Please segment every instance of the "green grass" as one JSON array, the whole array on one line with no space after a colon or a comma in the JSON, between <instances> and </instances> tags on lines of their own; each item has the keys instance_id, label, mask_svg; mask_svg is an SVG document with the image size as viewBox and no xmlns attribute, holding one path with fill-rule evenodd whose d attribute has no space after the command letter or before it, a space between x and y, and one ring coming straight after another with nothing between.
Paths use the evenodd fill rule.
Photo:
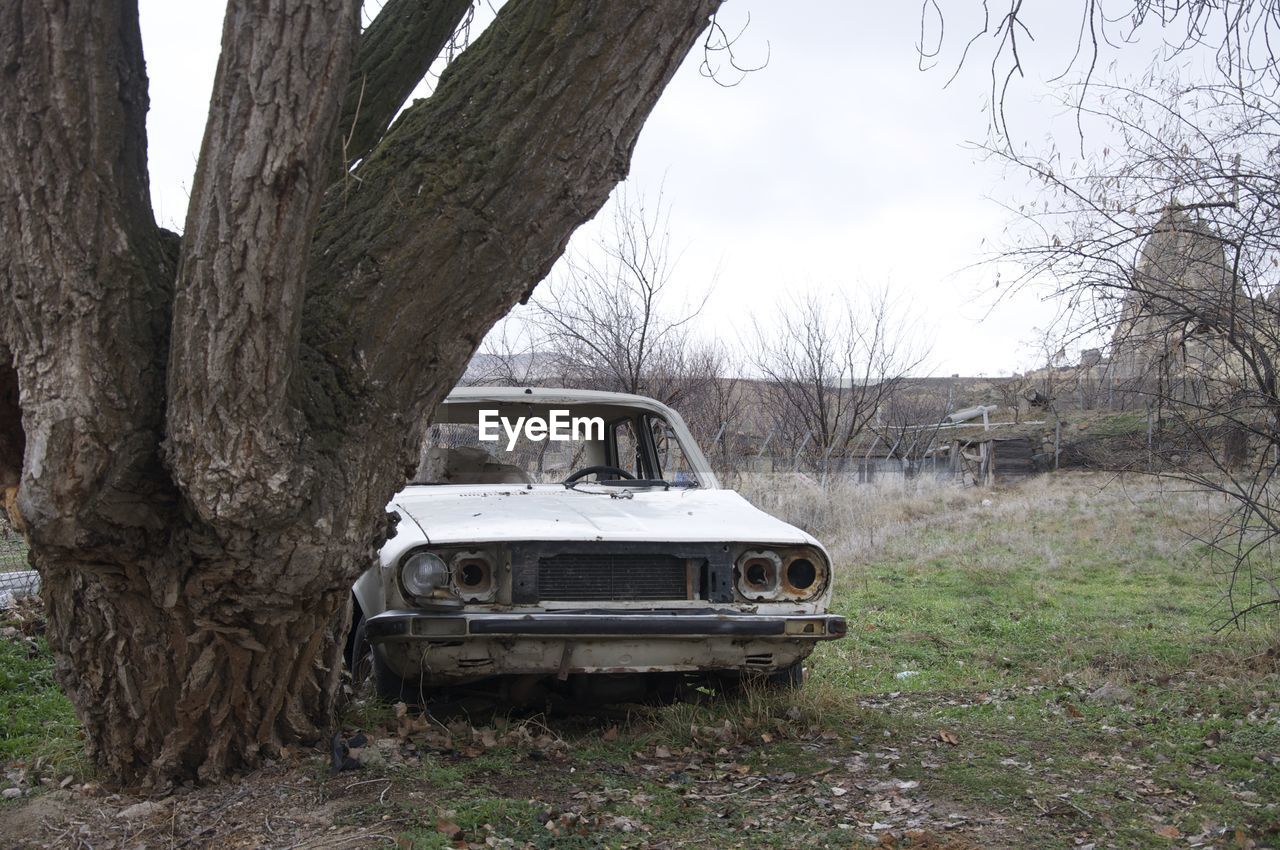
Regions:
<instances>
[{"instance_id":1,"label":"green grass","mask_svg":"<svg viewBox=\"0 0 1280 850\"><path fill-rule=\"evenodd\" d=\"M1143 484L1127 494L1100 477L1065 476L990 495L993 505L930 518L916 535L890 542L864 563L842 572L833 606L850 618L851 640L821 646L815 657L814 681L853 693L902 692L901 701L922 733L945 727L960 738L959 758L947 759L932 778L952 797L1033 814L1067 790L1074 807L1107 826L1121 846L1150 846L1153 818L1191 834L1207 823L1237 826L1255 838L1280 835L1280 810L1257 802L1280 800L1280 770L1260 759L1280 754L1280 672L1268 650L1280 645L1274 616L1248 631L1214 632L1222 592L1206 562L1206 552L1188 537L1222 507L1204 496L1154 492ZM1167 811L1131 801L1122 780L1129 773L1151 778L1162 796L1183 802ZM1089 694L1106 682L1130 693L1118 703L1089 700ZM1031 767L1011 769L1010 759Z\"/></svg>"},{"instance_id":2,"label":"green grass","mask_svg":"<svg viewBox=\"0 0 1280 850\"><path fill-rule=\"evenodd\" d=\"M71 705L54 681L51 660L44 642L40 638L33 653L26 642L0 640L0 763L21 762L25 767L43 770L60 777L69 773L82 773L86 766L81 753L80 730Z\"/></svg>"},{"instance_id":3,"label":"green grass","mask_svg":"<svg viewBox=\"0 0 1280 850\"><path fill-rule=\"evenodd\" d=\"M849 616L852 639L820 647L816 664L822 678L857 691L984 688L1056 677L1067 671L1086 671L1091 675L1165 672L1187 666L1196 652L1220 645L1241 652L1274 638L1274 630L1263 629L1243 638L1219 639L1210 634L1220 593L1204 564L1204 551L1186 541L1176 515L1111 499L1103 507L1087 492L1040 507L1021 493L996 494L994 507L940 518L909 539L893 541L871 562L843 572L832 607ZM919 674L898 680L894 674L908 669Z\"/></svg>"},{"instance_id":4,"label":"green grass","mask_svg":"<svg viewBox=\"0 0 1280 850\"><path fill-rule=\"evenodd\" d=\"M734 847L857 846L877 814L861 791L849 791L847 812L823 798L826 772L849 788L873 788L887 778L917 782L933 817L960 810L977 826L949 833L985 845L1051 847L1161 847L1172 843L1156 829L1234 840L1235 829L1265 847L1280 841L1280 676L1276 617L1255 619L1250 630L1215 633L1222 590L1193 534L1226 507L1210 496L1162 491L1153 483L1069 474L1043 477L1007 491L918 491L899 498L880 490L805 509L848 527L832 541L839 566L833 609L849 617L850 637L819 646L805 691L792 695L750 690L743 697L636 712L628 722L549 724L567 745L552 761L506 745L473 756L426 751L412 765L386 768L394 792L377 783L358 786L369 798L330 800L347 806L340 824L386 823L411 848L449 847L436 818L457 824L472 843L492 837L531 847ZM76 752L78 732L69 707L53 685L47 656L0 640L1 755L9 762ZM374 730L393 724L388 707L367 703L348 715L348 724ZM589 821L557 832L544 824L584 805ZM1090 696L1105 684L1122 695L1111 700Z\"/></svg>"}]
</instances>

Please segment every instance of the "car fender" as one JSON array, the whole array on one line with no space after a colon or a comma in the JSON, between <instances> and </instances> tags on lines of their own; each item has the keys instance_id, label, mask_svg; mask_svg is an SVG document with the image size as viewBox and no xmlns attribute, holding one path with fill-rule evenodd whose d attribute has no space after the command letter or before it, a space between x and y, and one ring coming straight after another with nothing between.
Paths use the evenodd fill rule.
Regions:
<instances>
[{"instance_id":1,"label":"car fender","mask_svg":"<svg viewBox=\"0 0 1280 850\"><path fill-rule=\"evenodd\" d=\"M359 577L352 588L352 593L358 607L357 616L369 617L380 613L386 608L380 566L374 565ZM356 620L353 616L353 625Z\"/></svg>"}]
</instances>

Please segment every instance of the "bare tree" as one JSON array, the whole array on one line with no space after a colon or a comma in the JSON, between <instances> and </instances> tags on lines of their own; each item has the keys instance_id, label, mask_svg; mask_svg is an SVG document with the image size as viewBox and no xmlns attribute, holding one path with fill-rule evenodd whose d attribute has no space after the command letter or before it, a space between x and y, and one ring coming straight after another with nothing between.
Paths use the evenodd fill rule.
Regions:
<instances>
[{"instance_id":1,"label":"bare tree","mask_svg":"<svg viewBox=\"0 0 1280 850\"><path fill-rule=\"evenodd\" d=\"M537 329L520 314L522 308L517 308L494 327L470 362L460 383L468 385L519 386L543 386L548 364L541 354Z\"/></svg>"},{"instance_id":2,"label":"bare tree","mask_svg":"<svg viewBox=\"0 0 1280 850\"><path fill-rule=\"evenodd\" d=\"M832 458L841 459L871 421L882 403L892 396L907 375L923 363L928 353L910 333L907 319L897 311L886 289L865 293L860 301L825 298L811 292L783 303L766 320L756 317L750 355L762 381L759 392L774 426L775 444L810 470L825 471Z\"/></svg>"},{"instance_id":3,"label":"bare tree","mask_svg":"<svg viewBox=\"0 0 1280 850\"><path fill-rule=\"evenodd\" d=\"M688 361L684 372L675 376L672 386L681 388L676 405L698 443L721 475L728 476L736 472L741 453L742 431L745 424L741 402L741 367L730 350L717 341L700 341Z\"/></svg>"},{"instance_id":4,"label":"bare tree","mask_svg":"<svg viewBox=\"0 0 1280 850\"><path fill-rule=\"evenodd\" d=\"M1059 78L1078 70L1081 84L1071 106L1082 106L1100 65L1105 66L1105 51L1132 45L1146 29L1157 27L1166 34L1160 57L1162 64L1195 50L1212 51L1220 81L1244 90L1273 95L1280 89L1280 66L1274 45L1280 43L1280 2L1273 0L1078 0L1073 4L1041 4L1010 0L993 4L985 0L981 4L981 25L965 33L952 79L958 74L972 52L990 50L989 72L992 125L998 135L1008 139L1009 129L1004 106L1012 82L1024 76L1023 60L1031 52L1038 26L1062 26L1057 14L1044 19L1044 10L1076 12L1076 39ZM918 50L920 68L931 68L941 60L949 8L958 5L944 0L922 0ZM978 4L965 0L962 5L972 10Z\"/></svg>"},{"instance_id":5,"label":"bare tree","mask_svg":"<svg viewBox=\"0 0 1280 850\"><path fill-rule=\"evenodd\" d=\"M723 470L729 469L727 438L739 414L733 401L738 383L729 353L718 341L701 338L692 328L709 294L709 289L692 302L673 303L675 261L670 250L669 213L661 198L651 207L619 186L608 230L588 249L571 250L525 310L513 313L490 334L469 368L467 378L472 383L551 385L644 394L677 407L700 444Z\"/></svg>"},{"instance_id":6,"label":"bare tree","mask_svg":"<svg viewBox=\"0 0 1280 850\"><path fill-rule=\"evenodd\" d=\"M692 303L672 304L672 278L678 259L672 254L668 210L660 194L654 205L628 192L624 184L617 189L610 228L590 250L571 250L533 300L531 323L549 373L564 385L645 394L674 405L715 379L720 355L716 348L697 342L692 327L706 302L710 289Z\"/></svg>"},{"instance_id":7,"label":"bare tree","mask_svg":"<svg viewBox=\"0 0 1280 850\"><path fill-rule=\"evenodd\" d=\"M1233 618L1262 606L1280 604L1274 567L1280 531L1280 399L1276 370L1280 353L1280 217L1280 101L1232 86L1188 86L1156 82L1156 87L1125 88L1095 84L1096 98L1080 107L1085 116L1104 122L1122 143L1083 162L1073 174L1054 150L1041 156L995 152L1039 179L1044 195L1027 216L1023 239L1008 255L1024 263L1023 283L1051 280L1070 305L1074 335L1109 340L1107 369L1149 412L1148 453L1152 464L1224 494L1235 504L1234 514L1205 539L1229 563L1228 599Z\"/></svg>"},{"instance_id":8,"label":"bare tree","mask_svg":"<svg viewBox=\"0 0 1280 850\"><path fill-rule=\"evenodd\" d=\"M936 448L937 438L950 412L949 395L943 388L928 384L918 385L903 380L881 404L877 414L868 426L884 448L884 457L898 460L906 477L914 476L922 464Z\"/></svg>"},{"instance_id":9,"label":"bare tree","mask_svg":"<svg viewBox=\"0 0 1280 850\"><path fill-rule=\"evenodd\" d=\"M994 381L994 387L1000 400L1001 406L1011 410L1014 415L1014 423L1020 423L1022 409L1026 402L1027 393L1033 388L1033 382L1025 373L1015 373L1010 376Z\"/></svg>"},{"instance_id":10,"label":"bare tree","mask_svg":"<svg viewBox=\"0 0 1280 850\"><path fill-rule=\"evenodd\" d=\"M22 422L23 456L5 453L0 468L22 471L19 504L40 572L57 672L84 725L90 753L109 777L158 789L254 766L289 742L315 739L332 728L352 581L385 538L384 507L414 461L424 420L457 379L489 327L546 275L574 230L597 211L626 171L640 130L666 83L707 26L718 0L660 0L643 4L512 0L443 74L433 94L396 114L469 9L469 2L390 0L362 35L355 0L231 1L184 233L180 239L153 223L146 160L147 82L135 0L0 1L0 147L0 284L6 309L0 317L0 367L18 386L20 407L0 410L0 423Z\"/></svg>"}]
</instances>

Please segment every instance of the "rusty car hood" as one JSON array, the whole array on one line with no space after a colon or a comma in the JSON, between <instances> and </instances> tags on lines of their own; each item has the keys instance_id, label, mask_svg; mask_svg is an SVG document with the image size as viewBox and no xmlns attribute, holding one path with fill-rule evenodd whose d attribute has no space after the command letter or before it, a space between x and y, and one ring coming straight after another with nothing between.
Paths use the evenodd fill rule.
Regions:
<instances>
[{"instance_id":1,"label":"rusty car hood","mask_svg":"<svg viewBox=\"0 0 1280 850\"><path fill-rule=\"evenodd\" d=\"M634 489L591 485L570 491L560 485L488 485L438 486L412 486L399 493L390 507L415 523L428 542L434 545L477 542L581 540L588 541L748 542L819 545L815 539L801 530L753 506L734 491L722 489Z\"/></svg>"}]
</instances>

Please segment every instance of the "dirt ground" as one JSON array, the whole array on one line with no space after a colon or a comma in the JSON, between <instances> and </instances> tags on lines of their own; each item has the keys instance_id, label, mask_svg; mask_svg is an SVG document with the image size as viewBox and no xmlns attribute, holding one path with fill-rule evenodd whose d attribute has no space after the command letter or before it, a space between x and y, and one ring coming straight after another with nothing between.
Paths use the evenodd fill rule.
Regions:
<instances>
[{"instance_id":1,"label":"dirt ground","mask_svg":"<svg viewBox=\"0 0 1280 850\"><path fill-rule=\"evenodd\" d=\"M332 755L300 751L235 783L149 800L109 793L94 783L53 790L0 809L0 842L21 848L74 848L611 847L844 847L987 848L1029 846L1024 828L999 807L977 807L945 799L937 782L900 778L904 759L925 766L964 756L945 734L902 738L883 706L868 706L866 727L836 732L782 715L747 730L742 717L728 718L718 727L693 725L680 741L667 741L660 728L609 717L502 723L478 728L458 719L446 725L412 715L394 718L346 756L348 769L334 771ZM1053 800L1047 800L1043 818L1057 818Z\"/></svg>"}]
</instances>

